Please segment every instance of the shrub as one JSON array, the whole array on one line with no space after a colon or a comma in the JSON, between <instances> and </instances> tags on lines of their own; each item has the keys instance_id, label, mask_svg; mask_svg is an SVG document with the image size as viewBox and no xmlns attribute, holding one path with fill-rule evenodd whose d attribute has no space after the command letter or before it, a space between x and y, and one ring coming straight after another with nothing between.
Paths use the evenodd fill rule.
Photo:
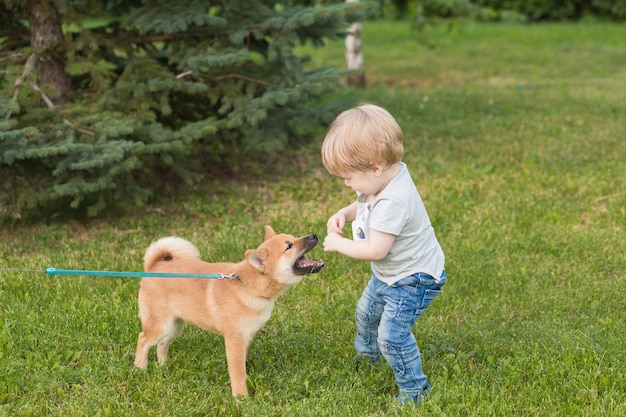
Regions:
<instances>
[{"instance_id":1,"label":"shrub","mask_svg":"<svg viewBox=\"0 0 626 417\"><path fill-rule=\"evenodd\" d=\"M297 56L293 50L298 43L309 42L322 46L325 38L342 37L350 22L364 19L377 11L373 3L340 4L324 7L278 7L272 2L252 0L214 2L191 0L171 2L137 0L124 2L102 0L87 3L58 0L48 2L4 0L0 5L0 19L4 22L0 30L0 50L4 57L0 63L0 177L0 208L19 216L22 211L55 205L83 208L95 215L110 203L120 201L141 204L162 189L165 178L191 184L212 168L234 167L247 157L266 154L306 143L314 127L328 124L345 103L324 101L326 95L340 87L342 71L334 66L304 70L305 56Z\"/></svg>"}]
</instances>

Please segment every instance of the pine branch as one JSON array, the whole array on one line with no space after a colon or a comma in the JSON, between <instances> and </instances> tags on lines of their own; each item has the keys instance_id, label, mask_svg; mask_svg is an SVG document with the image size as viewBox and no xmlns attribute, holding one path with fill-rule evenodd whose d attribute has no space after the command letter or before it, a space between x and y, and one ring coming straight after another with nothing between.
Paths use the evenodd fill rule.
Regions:
<instances>
[{"instance_id":1,"label":"pine branch","mask_svg":"<svg viewBox=\"0 0 626 417\"><path fill-rule=\"evenodd\" d=\"M236 78L241 79L252 82L271 87L278 87L277 85L260 79L257 79L243 75L239 74L226 74L221 76L213 77L212 80L220 80L232 78Z\"/></svg>"},{"instance_id":2,"label":"pine branch","mask_svg":"<svg viewBox=\"0 0 626 417\"><path fill-rule=\"evenodd\" d=\"M170 34L157 35L143 36L136 36L131 38L125 37L123 40L124 43L141 45L146 44L151 44L155 42L171 42L183 40L188 39L196 39L200 38L207 39L207 31L188 31L186 32Z\"/></svg>"},{"instance_id":3,"label":"pine branch","mask_svg":"<svg viewBox=\"0 0 626 417\"><path fill-rule=\"evenodd\" d=\"M40 56L36 53L32 53L28 58L25 65L24 70L21 76L17 78L14 84L14 91L12 99L15 102L19 96L19 87L33 70L37 63ZM12 112L8 111L5 117L7 120L11 118Z\"/></svg>"},{"instance_id":4,"label":"pine branch","mask_svg":"<svg viewBox=\"0 0 626 417\"><path fill-rule=\"evenodd\" d=\"M271 87L277 87L277 85L263 80L254 78L239 74L227 74L211 78L212 81L215 80L219 81L224 79L235 78L241 79L263 85ZM186 71L176 75L177 79L183 78L192 74L192 71Z\"/></svg>"},{"instance_id":5,"label":"pine branch","mask_svg":"<svg viewBox=\"0 0 626 417\"><path fill-rule=\"evenodd\" d=\"M47 106L50 108L56 108L56 107L50 98L41 90L39 86L34 83L30 83L31 86L35 91L39 92ZM87 135L94 136L94 132L89 131L78 127L67 119L63 118L62 120L65 124L78 131Z\"/></svg>"},{"instance_id":6,"label":"pine branch","mask_svg":"<svg viewBox=\"0 0 626 417\"><path fill-rule=\"evenodd\" d=\"M63 123L80 132L91 136L95 136L95 133L91 131L86 130L78 127L67 119L65 118L62 119Z\"/></svg>"},{"instance_id":7,"label":"pine branch","mask_svg":"<svg viewBox=\"0 0 626 417\"><path fill-rule=\"evenodd\" d=\"M20 52L12 51L0 51L0 64L2 65L6 65L5 62L6 61L16 62L23 61L23 57L21 53Z\"/></svg>"},{"instance_id":8,"label":"pine branch","mask_svg":"<svg viewBox=\"0 0 626 417\"><path fill-rule=\"evenodd\" d=\"M33 89L38 92L39 92L47 106L50 108L54 108L56 107L50 98L41 90L39 86L34 83L31 82L30 84Z\"/></svg>"},{"instance_id":9,"label":"pine branch","mask_svg":"<svg viewBox=\"0 0 626 417\"><path fill-rule=\"evenodd\" d=\"M189 70L182 73L176 75L177 80L178 79L183 78L187 76L192 74L192 71Z\"/></svg>"}]
</instances>

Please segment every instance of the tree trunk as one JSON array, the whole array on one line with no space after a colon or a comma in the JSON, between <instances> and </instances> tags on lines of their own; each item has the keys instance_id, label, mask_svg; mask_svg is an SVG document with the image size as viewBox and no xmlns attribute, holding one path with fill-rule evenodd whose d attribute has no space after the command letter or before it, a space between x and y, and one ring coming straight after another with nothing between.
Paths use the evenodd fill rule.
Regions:
<instances>
[{"instance_id":1,"label":"tree trunk","mask_svg":"<svg viewBox=\"0 0 626 417\"><path fill-rule=\"evenodd\" d=\"M361 23L356 22L351 25L349 36L348 34L345 39L346 53L345 51L347 69L354 71L348 75L348 84L352 86L361 87L365 87L365 80L364 61L361 49ZM359 0L345 0L348 2L355 2Z\"/></svg>"},{"instance_id":2,"label":"tree trunk","mask_svg":"<svg viewBox=\"0 0 626 417\"><path fill-rule=\"evenodd\" d=\"M71 78L65 71L66 60L63 34L61 28L61 19L57 9L51 0L31 0L29 4L30 12L31 45L39 57L37 64L38 84L50 94L50 86L53 90L50 98L55 105L60 105L68 101L71 90Z\"/></svg>"}]
</instances>

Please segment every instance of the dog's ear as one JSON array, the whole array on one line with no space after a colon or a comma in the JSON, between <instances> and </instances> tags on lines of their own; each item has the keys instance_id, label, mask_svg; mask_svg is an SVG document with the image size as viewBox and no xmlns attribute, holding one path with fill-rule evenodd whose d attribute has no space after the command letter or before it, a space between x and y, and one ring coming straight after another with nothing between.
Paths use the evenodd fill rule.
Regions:
<instances>
[{"instance_id":1,"label":"dog's ear","mask_svg":"<svg viewBox=\"0 0 626 417\"><path fill-rule=\"evenodd\" d=\"M271 239L271 238L275 236L275 232L271 226L267 225L265 227L265 240Z\"/></svg>"},{"instance_id":2,"label":"dog's ear","mask_svg":"<svg viewBox=\"0 0 626 417\"><path fill-rule=\"evenodd\" d=\"M265 266L267 255L266 251L258 250L254 250L250 249L245 252L245 257L249 264L261 272L265 272L266 264Z\"/></svg>"}]
</instances>

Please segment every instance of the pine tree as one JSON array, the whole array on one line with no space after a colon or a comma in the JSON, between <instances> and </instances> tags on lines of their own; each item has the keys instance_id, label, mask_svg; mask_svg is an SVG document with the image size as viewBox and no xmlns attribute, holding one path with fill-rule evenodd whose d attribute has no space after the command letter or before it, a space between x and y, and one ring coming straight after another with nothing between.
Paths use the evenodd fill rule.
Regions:
<instances>
[{"instance_id":1,"label":"pine tree","mask_svg":"<svg viewBox=\"0 0 626 417\"><path fill-rule=\"evenodd\" d=\"M303 41L321 45L326 38L342 37L352 21L361 21L376 12L376 6L367 3L339 4L322 7L277 4L273 1L122 0L4 0L0 5L0 185L0 209L16 214L51 204L86 208L94 215L114 200L142 204L156 192L155 177L175 175L188 184L198 179L208 164L236 165L241 158L258 153L269 153L305 143L313 127L327 124L343 105L322 100L340 85L342 71L334 67L304 69L305 57L295 55L295 47Z\"/></svg>"}]
</instances>

